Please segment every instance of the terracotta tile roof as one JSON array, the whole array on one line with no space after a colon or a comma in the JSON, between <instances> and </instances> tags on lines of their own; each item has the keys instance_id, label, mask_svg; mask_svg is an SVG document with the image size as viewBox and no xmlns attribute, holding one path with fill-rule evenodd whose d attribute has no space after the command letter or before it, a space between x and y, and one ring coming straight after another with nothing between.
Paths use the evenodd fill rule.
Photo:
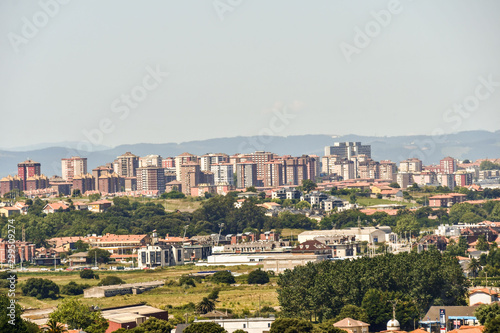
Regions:
<instances>
[{"instance_id":1,"label":"terracotta tile roof","mask_svg":"<svg viewBox=\"0 0 500 333\"><path fill-rule=\"evenodd\" d=\"M490 295L498 295L498 293L497 292L490 289L484 288L478 288L471 290L469 293L469 295L471 295L475 293L484 293Z\"/></svg>"},{"instance_id":2,"label":"terracotta tile roof","mask_svg":"<svg viewBox=\"0 0 500 333\"><path fill-rule=\"evenodd\" d=\"M333 324L333 326L338 327L346 327L353 326L357 327L362 326L370 326L370 324L362 322L362 321L355 320L351 318L345 318Z\"/></svg>"}]
</instances>

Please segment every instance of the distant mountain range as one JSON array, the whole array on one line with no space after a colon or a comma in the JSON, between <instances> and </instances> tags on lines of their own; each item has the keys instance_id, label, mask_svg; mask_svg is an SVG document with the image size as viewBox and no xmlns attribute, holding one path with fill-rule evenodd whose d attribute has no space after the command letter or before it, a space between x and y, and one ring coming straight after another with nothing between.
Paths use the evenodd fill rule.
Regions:
<instances>
[{"instance_id":1,"label":"distant mountain range","mask_svg":"<svg viewBox=\"0 0 500 333\"><path fill-rule=\"evenodd\" d=\"M175 156L185 152L200 155L212 152L221 152L229 154L238 153L248 153L258 150L270 151L282 155L299 156L303 154L323 156L325 146L331 145L335 142L352 141L358 141L372 146L372 158L377 161L384 160L390 160L397 162L412 157L420 158L426 164L438 163L444 156L451 156L455 158L475 160L482 158L500 158L500 131L493 132L483 131L468 131L445 135L443 138L423 135L383 137L352 135L338 136L334 137L327 135L302 135L283 137L261 137L257 136L247 137L222 138L180 143L151 144L145 143L122 145L112 148L100 146L93 152L77 151L70 147L76 147L75 143L67 142L49 147L44 144L36 144L35 148L23 147L17 151L9 150L0 150L0 177L17 173L17 164L29 158L41 163L42 173L50 177L55 174L61 175L61 158L69 157L77 155L88 158L88 169L111 162L118 156L128 151L140 156L151 154L159 154L163 157Z\"/></svg>"}]
</instances>

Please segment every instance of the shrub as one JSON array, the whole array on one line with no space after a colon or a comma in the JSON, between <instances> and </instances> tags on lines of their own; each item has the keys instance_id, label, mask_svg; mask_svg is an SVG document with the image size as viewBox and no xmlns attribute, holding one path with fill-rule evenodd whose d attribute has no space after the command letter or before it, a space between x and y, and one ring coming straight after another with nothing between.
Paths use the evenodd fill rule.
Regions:
<instances>
[{"instance_id":1,"label":"shrub","mask_svg":"<svg viewBox=\"0 0 500 333\"><path fill-rule=\"evenodd\" d=\"M247 280L248 284L265 284L269 282L269 278L268 274L260 269L258 269L251 272L250 273Z\"/></svg>"},{"instance_id":2,"label":"shrub","mask_svg":"<svg viewBox=\"0 0 500 333\"><path fill-rule=\"evenodd\" d=\"M121 284L125 284L125 281L120 278L116 276L108 276L104 278L103 278L98 285L98 286L117 285Z\"/></svg>"},{"instance_id":3,"label":"shrub","mask_svg":"<svg viewBox=\"0 0 500 333\"><path fill-rule=\"evenodd\" d=\"M52 281L47 279L35 278L31 278L27 280L25 285L21 288L24 295L34 297L38 299L42 299L46 298L57 299L59 292L59 287Z\"/></svg>"},{"instance_id":4,"label":"shrub","mask_svg":"<svg viewBox=\"0 0 500 333\"><path fill-rule=\"evenodd\" d=\"M95 274L93 270L87 269L88 270L84 270L80 271L80 278L85 279L99 279L99 276L96 274Z\"/></svg>"},{"instance_id":5,"label":"shrub","mask_svg":"<svg viewBox=\"0 0 500 333\"><path fill-rule=\"evenodd\" d=\"M216 283L220 283L231 284L235 283L235 281L234 277L231 273L231 272L226 270L224 271L219 271L214 274L211 278L211 282L212 281Z\"/></svg>"},{"instance_id":6,"label":"shrub","mask_svg":"<svg viewBox=\"0 0 500 333\"><path fill-rule=\"evenodd\" d=\"M78 284L72 281L65 285L61 288L61 292L62 294L71 295L80 295L84 293L84 289L86 289L90 287L90 285L86 284Z\"/></svg>"}]
</instances>

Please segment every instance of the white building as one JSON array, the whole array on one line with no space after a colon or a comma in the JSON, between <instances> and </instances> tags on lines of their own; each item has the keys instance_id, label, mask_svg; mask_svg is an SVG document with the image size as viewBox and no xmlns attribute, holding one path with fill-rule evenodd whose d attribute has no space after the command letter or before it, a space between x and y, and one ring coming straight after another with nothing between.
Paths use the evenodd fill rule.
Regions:
<instances>
[{"instance_id":1,"label":"white building","mask_svg":"<svg viewBox=\"0 0 500 333\"><path fill-rule=\"evenodd\" d=\"M305 231L298 235L298 240L300 244L308 240L312 240L318 237L330 237L341 236L352 237L354 236L356 241L365 241L369 243L385 242L390 240L391 228L387 226L382 226L378 227L365 227L357 228L357 227L346 229L320 230Z\"/></svg>"},{"instance_id":2,"label":"white building","mask_svg":"<svg viewBox=\"0 0 500 333\"><path fill-rule=\"evenodd\" d=\"M209 170L214 174L214 184L217 185L234 185L234 171L233 164L229 163L220 163L218 164L213 164L211 165Z\"/></svg>"},{"instance_id":3,"label":"white building","mask_svg":"<svg viewBox=\"0 0 500 333\"><path fill-rule=\"evenodd\" d=\"M147 268L151 268L169 266L175 266L184 264L184 259L183 250L182 246L172 245L149 245L138 250L138 266L140 269Z\"/></svg>"},{"instance_id":4,"label":"white building","mask_svg":"<svg viewBox=\"0 0 500 333\"><path fill-rule=\"evenodd\" d=\"M228 319L202 320L199 320L195 318L194 322L214 322L218 324L222 327L229 333L231 333L239 329L245 331L249 333L268 333L272 324L275 319L273 315L268 318L252 318Z\"/></svg>"},{"instance_id":5,"label":"white building","mask_svg":"<svg viewBox=\"0 0 500 333\"><path fill-rule=\"evenodd\" d=\"M490 304L498 301L498 294L497 292L490 289L484 288L477 288L479 289L474 289L469 292L469 304L470 306L478 304Z\"/></svg>"},{"instance_id":6,"label":"white building","mask_svg":"<svg viewBox=\"0 0 500 333\"><path fill-rule=\"evenodd\" d=\"M75 176L81 175L85 175L87 172L87 158L78 157L74 157L68 158L61 158L62 175L63 180L71 181Z\"/></svg>"}]
</instances>

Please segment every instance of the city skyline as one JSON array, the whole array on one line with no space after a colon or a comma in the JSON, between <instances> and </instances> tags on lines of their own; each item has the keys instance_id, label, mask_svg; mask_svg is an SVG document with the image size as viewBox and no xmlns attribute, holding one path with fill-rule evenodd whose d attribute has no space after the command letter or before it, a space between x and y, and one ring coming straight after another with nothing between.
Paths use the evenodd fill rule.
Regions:
<instances>
[{"instance_id":1,"label":"city skyline","mask_svg":"<svg viewBox=\"0 0 500 333\"><path fill-rule=\"evenodd\" d=\"M367 4L321 1L311 4L299 1L251 2L234 1L222 8L217 1L200 3L198 8L180 1L154 2L147 7L135 2L79 3L54 0L21 4L14 1L0 3L0 47L0 109L23 123L23 136L17 126L7 126L0 134L0 148L5 149L51 142L81 142L80 147L96 150L101 146L114 147L121 144L182 142L227 137L262 135L290 136L307 134L392 136L418 134L433 135L472 130L499 131L500 79L500 45L495 37L500 25L496 17L500 4L493 1L482 2L478 7L464 1L447 1L437 4L430 1L374 1Z\"/></svg>"}]
</instances>

